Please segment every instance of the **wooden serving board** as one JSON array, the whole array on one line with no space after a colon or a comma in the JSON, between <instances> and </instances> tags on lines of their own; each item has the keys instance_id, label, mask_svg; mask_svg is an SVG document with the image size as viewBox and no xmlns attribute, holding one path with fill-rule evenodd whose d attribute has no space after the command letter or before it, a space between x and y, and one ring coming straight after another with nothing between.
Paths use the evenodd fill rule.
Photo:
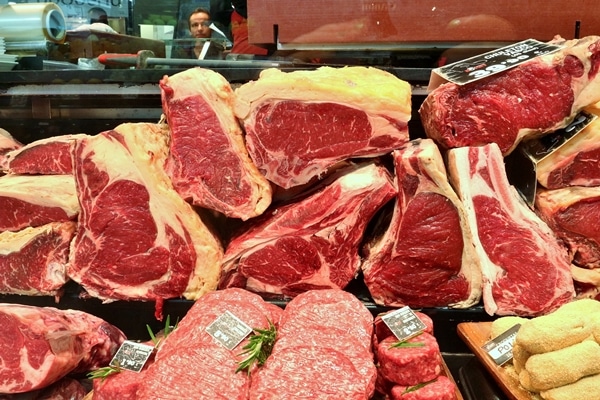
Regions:
<instances>
[{"instance_id":1,"label":"wooden serving board","mask_svg":"<svg viewBox=\"0 0 600 400\"><path fill-rule=\"evenodd\" d=\"M488 354L481 347L490 340L491 322L465 322L457 324L457 330L459 337L463 340L494 379L505 394L512 400L534 400L539 398L532 393L522 388L514 377L507 373L506 367L498 366Z\"/></svg>"}]
</instances>

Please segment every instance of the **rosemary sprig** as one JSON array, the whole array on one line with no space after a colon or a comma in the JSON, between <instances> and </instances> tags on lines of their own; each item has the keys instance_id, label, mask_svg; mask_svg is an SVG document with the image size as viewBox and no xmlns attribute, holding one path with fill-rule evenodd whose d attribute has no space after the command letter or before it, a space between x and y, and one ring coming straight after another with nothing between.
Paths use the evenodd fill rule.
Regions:
<instances>
[{"instance_id":1,"label":"rosemary sprig","mask_svg":"<svg viewBox=\"0 0 600 400\"><path fill-rule=\"evenodd\" d=\"M420 335L421 335L422 332L418 333L418 334L401 341L397 341L391 344L389 348L413 348L422 347L426 345L422 342L408 342L407 340L411 339Z\"/></svg>"},{"instance_id":2,"label":"rosemary sprig","mask_svg":"<svg viewBox=\"0 0 600 400\"><path fill-rule=\"evenodd\" d=\"M167 315L165 322L165 326L163 330L163 334L162 338L157 338L156 336L149 325L146 325L146 327L152 342L153 342L155 348L157 349L160 345L164 339L166 339L171 332L176 329L177 326L179 321L177 320L174 326L171 326L170 321L170 315Z\"/></svg>"},{"instance_id":3,"label":"rosemary sprig","mask_svg":"<svg viewBox=\"0 0 600 400\"><path fill-rule=\"evenodd\" d=\"M414 342L398 341L390 345L390 348L414 348L423 347L426 345L422 342Z\"/></svg>"},{"instance_id":4,"label":"rosemary sprig","mask_svg":"<svg viewBox=\"0 0 600 400\"><path fill-rule=\"evenodd\" d=\"M263 365L273 349L277 333L275 325L268 319L269 326L268 329L253 329L253 333L250 334L248 343L243 347L243 351L237 356L245 356L244 359L238 362L238 366L235 373L246 370L249 375L251 368L255 363L259 366Z\"/></svg>"},{"instance_id":5,"label":"rosemary sprig","mask_svg":"<svg viewBox=\"0 0 600 400\"><path fill-rule=\"evenodd\" d=\"M98 379L105 380L108 376L121 372L121 368L117 365L116 366L108 365L110 366L103 367L95 370L88 373L87 376L90 379Z\"/></svg>"},{"instance_id":6,"label":"rosemary sprig","mask_svg":"<svg viewBox=\"0 0 600 400\"><path fill-rule=\"evenodd\" d=\"M409 387L408 387L401 393L404 394L405 394L416 391L427 385L436 381L437 379L438 378L433 378L435 379L425 382L419 383L413 386Z\"/></svg>"}]
</instances>

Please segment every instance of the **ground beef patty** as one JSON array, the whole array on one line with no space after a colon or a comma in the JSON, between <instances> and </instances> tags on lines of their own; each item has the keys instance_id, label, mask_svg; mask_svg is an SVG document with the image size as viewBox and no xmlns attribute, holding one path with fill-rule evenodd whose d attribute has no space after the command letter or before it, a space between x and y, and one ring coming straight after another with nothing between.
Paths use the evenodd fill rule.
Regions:
<instances>
[{"instance_id":1,"label":"ground beef patty","mask_svg":"<svg viewBox=\"0 0 600 400\"><path fill-rule=\"evenodd\" d=\"M415 345L422 343L422 346L410 347L393 347L391 346L399 340L394 336L390 336L380 342L377 348L377 356L380 368L378 369L385 379L400 385L411 386L434 379L441 373L442 366L439 346L434 336L424 332L406 341Z\"/></svg>"}]
</instances>

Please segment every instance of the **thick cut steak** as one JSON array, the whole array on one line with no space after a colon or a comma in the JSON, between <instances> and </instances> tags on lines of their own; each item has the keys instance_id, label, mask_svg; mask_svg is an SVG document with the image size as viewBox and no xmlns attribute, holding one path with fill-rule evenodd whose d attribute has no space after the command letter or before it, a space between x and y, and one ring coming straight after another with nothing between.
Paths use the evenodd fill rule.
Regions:
<instances>
[{"instance_id":1,"label":"thick cut steak","mask_svg":"<svg viewBox=\"0 0 600 400\"><path fill-rule=\"evenodd\" d=\"M56 136L35 141L15 150L9 152L5 154L6 159L4 168L6 173L17 174L38 174L49 175L72 174L71 148L72 142L87 135L81 134Z\"/></svg>"},{"instance_id":2,"label":"thick cut steak","mask_svg":"<svg viewBox=\"0 0 600 400\"><path fill-rule=\"evenodd\" d=\"M547 189L557 189L569 186L600 186L600 119L597 118L575 136L540 161L536 166L536 174L539 183ZM593 107L589 107L585 110L600 116L600 103L596 103Z\"/></svg>"},{"instance_id":3,"label":"thick cut steak","mask_svg":"<svg viewBox=\"0 0 600 400\"><path fill-rule=\"evenodd\" d=\"M271 355L263 367L258 370L252 379L249 399L355 399L368 400L373 396L377 373L371 348L373 329L373 317L369 310L353 295L340 289L324 289L308 291L297 296L287 304L279 325L278 337Z\"/></svg>"},{"instance_id":4,"label":"thick cut steak","mask_svg":"<svg viewBox=\"0 0 600 400\"><path fill-rule=\"evenodd\" d=\"M170 153L167 163L167 171L173 182L175 189L187 200L196 205L218 211L229 217L239 218L243 220L262 214L271 202L271 185L261 174L251 160L246 149L241 127L233 112L234 94L229 82L220 74L211 70L199 68L192 68L164 78L160 81L162 104L171 132Z\"/></svg>"},{"instance_id":5,"label":"thick cut steak","mask_svg":"<svg viewBox=\"0 0 600 400\"><path fill-rule=\"evenodd\" d=\"M2 273L0 277L0 293L27 295L41 295L56 296L68 280L67 269L69 247L75 231L75 222L56 222L37 227L29 227L17 232L7 231L0 233L0 269Z\"/></svg>"},{"instance_id":6,"label":"thick cut steak","mask_svg":"<svg viewBox=\"0 0 600 400\"><path fill-rule=\"evenodd\" d=\"M312 71L296 71L288 73L275 69L262 70L258 80L246 83L236 90L235 114L243 121L249 154L262 173L271 181L285 189L306 183L325 173L337 162L353 157L370 157L385 154L409 141L407 124L411 116L411 89L409 84L384 71L373 68L357 67L334 68L323 67Z\"/></svg>"},{"instance_id":7,"label":"thick cut steak","mask_svg":"<svg viewBox=\"0 0 600 400\"><path fill-rule=\"evenodd\" d=\"M360 267L360 258L358 250L366 226L375 213L396 194L396 190L387 169L372 162L340 169L326 179L312 192L300 199L296 199L284 205L274 207L258 219L244 232L233 238L226 250L223 265L224 271L219 287L243 287L258 293L282 295L292 297L308 289L343 288L358 274Z\"/></svg>"},{"instance_id":8,"label":"thick cut steak","mask_svg":"<svg viewBox=\"0 0 600 400\"><path fill-rule=\"evenodd\" d=\"M72 175L10 175L0 176L0 231L16 231L29 227L41 226L48 223L75 220L79 212L79 205L76 193L74 180Z\"/></svg>"},{"instance_id":9,"label":"thick cut steak","mask_svg":"<svg viewBox=\"0 0 600 400\"><path fill-rule=\"evenodd\" d=\"M375 302L382 305L399 307L408 305L414 308L448 306L466 309L480 301L482 283L481 268L473 246L473 240L462 203L449 183L444 162L436 144L430 139L417 139L401 149L393 152L398 192L391 220L384 233L375 237L365 248L367 255L361 266L366 284Z\"/></svg>"},{"instance_id":10,"label":"thick cut steak","mask_svg":"<svg viewBox=\"0 0 600 400\"><path fill-rule=\"evenodd\" d=\"M5 154L13 150L15 150L23 146L20 142L13 137L9 132L1 128L0 129L0 171L4 171L6 167L5 164Z\"/></svg>"},{"instance_id":11,"label":"thick cut steak","mask_svg":"<svg viewBox=\"0 0 600 400\"><path fill-rule=\"evenodd\" d=\"M481 261L483 276L483 299L485 310L491 315L510 315L533 316L545 314L572 300L574 296L574 285L570 270L570 260L566 249L548 226L528 207L508 181L501 151L497 144L493 143L484 146L456 148L448 151L448 169L451 180L465 206L477 253Z\"/></svg>"},{"instance_id":12,"label":"thick cut steak","mask_svg":"<svg viewBox=\"0 0 600 400\"><path fill-rule=\"evenodd\" d=\"M82 285L91 296L106 300L156 300L159 307L162 299L181 297L195 299L216 288L223 249L218 240L207 228L192 207L177 194L163 168L167 156L168 127L162 124L139 123L119 125L116 129L75 141L73 149L74 170L79 201L81 206L76 237L73 242L68 273L71 278Z\"/></svg>"},{"instance_id":13,"label":"thick cut steak","mask_svg":"<svg viewBox=\"0 0 600 400\"><path fill-rule=\"evenodd\" d=\"M567 245L576 265L587 268L600 268L600 226L598 222L600 217L600 186L588 187L575 186L566 188L550 190L537 190L535 204L536 210L541 217Z\"/></svg>"},{"instance_id":14,"label":"thick cut steak","mask_svg":"<svg viewBox=\"0 0 600 400\"><path fill-rule=\"evenodd\" d=\"M227 311L252 328L267 329L270 321L278 324L283 309L274 308L257 295L241 289L227 289L209 293L197 300L178 324L176 329L164 340L157 353L153 364L149 366L137 392L137 399L152 399L175 400L186 399L209 400L217 399L230 400L247 400L250 383L250 379L257 371L252 371L251 375L244 371L235 372L239 363L243 358L240 354L248 339L243 340L235 349L229 350L212 337L205 329Z\"/></svg>"},{"instance_id":15,"label":"thick cut steak","mask_svg":"<svg viewBox=\"0 0 600 400\"><path fill-rule=\"evenodd\" d=\"M99 318L81 311L73 310L61 310L50 307L37 307L4 303L0 305L0 344L0 393L22 393L46 387L71 373L81 373L108 365L118 348L125 338L124 334L117 328Z\"/></svg>"},{"instance_id":16,"label":"thick cut steak","mask_svg":"<svg viewBox=\"0 0 600 400\"><path fill-rule=\"evenodd\" d=\"M452 83L446 83L433 90L426 98L419 110L423 126L427 135L446 148L483 145L496 142L504 155L509 154L521 140L543 135L565 126L579 110L600 100L600 36L589 36L578 40L556 40L565 46L556 52L535 58L507 71L462 86Z\"/></svg>"}]
</instances>

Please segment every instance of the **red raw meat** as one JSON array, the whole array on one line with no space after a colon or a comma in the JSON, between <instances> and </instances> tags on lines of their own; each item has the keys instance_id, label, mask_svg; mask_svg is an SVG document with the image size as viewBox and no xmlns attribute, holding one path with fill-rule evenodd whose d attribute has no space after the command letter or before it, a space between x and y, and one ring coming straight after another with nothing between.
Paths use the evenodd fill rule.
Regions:
<instances>
[{"instance_id":1,"label":"red raw meat","mask_svg":"<svg viewBox=\"0 0 600 400\"><path fill-rule=\"evenodd\" d=\"M358 248L367 224L376 212L395 195L396 191L386 169L371 162L338 170L320 184L317 189L301 199L297 199L281 206L274 207L260 218L252 222L251 227L233 239L227 247L223 263L223 274L220 287L244 287L252 291L292 297L306 290L329 288L343 288L359 273L360 263Z\"/></svg>"},{"instance_id":2,"label":"red raw meat","mask_svg":"<svg viewBox=\"0 0 600 400\"><path fill-rule=\"evenodd\" d=\"M258 80L246 83L236 90L235 113L245 126L248 152L260 171L272 182L284 188L301 185L324 174L338 162L353 157L372 157L385 154L402 145L408 141L408 122L411 116L411 90L409 84L384 71L375 68L355 67L336 68L322 67L316 70L285 72L275 69L269 69L262 71Z\"/></svg>"},{"instance_id":3,"label":"red raw meat","mask_svg":"<svg viewBox=\"0 0 600 400\"><path fill-rule=\"evenodd\" d=\"M79 212L79 205L75 188L75 182L72 175L10 175L0 176L0 231L17 231L24 228L40 226L48 223L75 220Z\"/></svg>"},{"instance_id":4,"label":"red raw meat","mask_svg":"<svg viewBox=\"0 0 600 400\"><path fill-rule=\"evenodd\" d=\"M600 119L596 119L575 136L545 157L536 165L536 174L539 183L547 189L557 189L569 186L600 186ZM591 107L586 108L588 112L600 115L600 102Z\"/></svg>"},{"instance_id":5,"label":"red raw meat","mask_svg":"<svg viewBox=\"0 0 600 400\"><path fill-rule=\"evenodd\" d=\"M540 216L567 245L575 264L581 267L594 269L600 267L600 227L598 223L600 216L600 186L592 187L585 187L575 186L566 188L550 190L538 190L536 194L535 207Z\"/></svg>"},{"instance_id":6,"label":"red raw meat","mask_svg":"<svg viewBox=\"0 0 600 400\"><path fill-rule=\"evenodd\" d=\"M6 173L17 174L39 174L48 175L73 174L71 155L71 145L76 140L88 136L84 134L75 134L69 135L56 136L35 141L17 149L7 153L4 168Z\"/></svg>"},{"instance_id":7,"label":"red raw meat","mask_svg":"<svg viewBox=\"0 0 600 400\"><path fill-rule=\"evenodd\" d=\"M391 346L399 340L394 336L390 336L379 343L377 347L377 357L379 365L379 371L387 381L406 386L412 386L435 379L442 372L442 358L437 340L430 334L424 332L404 342L419 345L415 347L393 347Z\"/></svg>"},{"instance_id":8,"label":"red raw meat","mask_svg":"<svg viewBox=\"0 0 600 400\"><path fill-rule=\"evenodd\" d=\"M446 83L433 90L426 98L419 110L423 126L427 135L446 148L483 145L496 142L504 155L509 154L521 140L543 135L566 126L577 112L587 106L600 101L600 36L589 36L578 40L555 40L565 46L558 51L535 58L507 71L461 86L453 83Z\"/></svg>"},{"instance_id":9,"label":"red raw meat","mask_svg":"<svg viewBox=\"0 0 600 400\"><path fill-rule=\"evenodd\" d=\"M6 153L19 148L23 146L22 144L10 135L10 133L0 127L0 171L5 171L6 167L5 162L5 155Z\"/></svg>"},{"instance_id":10,"label":"red raw meat","mask_svg":"<svg viewBox=\"0 0 600 400\"><path fill-rule=\"evenodd\" d=\"M532 316L542 315L554 310L574 298L574 285L570 270L570 260L566 248L560 244L555 234L525 203L508 181L501 151L497 144L493 143L485 146L452 149L448 153L448 169L451 180L465 206L475 242L475 247L481 261L483 276L483 303L488 314Z\"/></svg>"},{"instance_id":11,"label":"red raw meat","mask_svg":"<svg viewBox=\"0 0 600 400\"><path fill-rule=\"evenodd\" d=\"M250 375L246 372L235 372L242 357L239 356L248 339L243 340L232 352L221 345L206 332L206 328L227 310L252 328L267 329L269 320L278 325L282 309L274 308L257 295L241 289L227 289L209 293L197 300L179 323L176 329L166 338L156 354L155 362L148 368L138 390L137 395L139 399L152 399L159 398L163 400L198 399L210 399L247 400L250 383L250 377L255 375L255 371Z\"/></svg>"},{"instance_id":12,"label":"red raw meat","mask_svg":"<svg viewBox=\"0 0 600 400\"><path fill-rule=\"evenodd\" d=\"M448 306L458 308L467 308L480 302L482 282L481 268L473 246L473 240L462 203L448 182L443 159L435 143L429 139L411 141L406 147L393 152L398 192L391 221L384 233L375 237L365 248L367 254L361 267L364 275L364 280L375 302L382 305L400 307L407 305L414 308Z\"/></svg>"},{"instance_id":13,"label":"red raw meat","mask_svg":"<svg viewBox=\"0 0 600 400\"><path fill-rule=\"evenodd\" d=\"M75 222L56 222L38 227L29 227L17 232L8 231L0 233L0 269L2 273L0 277L0 293L15 294L35 296L40 295L57 296L67 281L67 268L69 247L75 231Z\"/></svg>"},{"instance_id":14,"label":"red raw meat","mask_svg":"<svg viewBox=\"0 0 600 400\"><path fill-rule=\"evenodd\" d=\"M260 173L248 155L241 128L233 112L234 95L229 83L223 76L211 70L199 68L192 68L163 78L160 82L163 109L171 131L170 154L167 163L167 171L178 193L195 205L218 211L229 217L240 218L244 220L262 214L271 202L271 185Z\"/></svg>"},{"instance_id":15,"label":"red raw meat","mask_svg":"<svg viewBox=\"0 0 600 400\"><path fill-rule=\"evenodd\" d=\"M353 295L340 289L325 289L308 291L297 296L287 304L280 322L278 337L272 353L263 367L258 370L252 378L249 399L289 399L294 398L317 399L355 399L368 400L373 396L377 374L371 349L371 340L373 332L373 317L369 310Z\"/></svg>"},{"instance_id":16,"label":"red raw meat","mask_svg":"<svg viewBox=\"0 0 600 400\"><path fill-rule=\"evenodd\" d=\"M81 373L107 365L110 361L125 338L124 334L119 329L92 315L76 310L61 310L50 307L39 307L11 304L0 304L0 336L6 340L0 341L0 393L23 393L47 387L70 373Z\"/></svg>"},{"instance_id":17,"label":"red raw meat","mask_svg":"<svg viewBox=\"0 0 600 400\"><path fill-rule=\"evenodd\" d=\"M175 192L163 168L167 155L168 131L166 125L138 123L120 125L112 131L108 131L76 141L73 149L74 169L78 195L81 207L77 232L70 255L69 276L84 287L91 296L106 300L156 300L158 316L162 299L182 297L192 300L215 289L220 272L222 249L218 239L209 231L195 211Z\"/></svg>"}]
</instances>

